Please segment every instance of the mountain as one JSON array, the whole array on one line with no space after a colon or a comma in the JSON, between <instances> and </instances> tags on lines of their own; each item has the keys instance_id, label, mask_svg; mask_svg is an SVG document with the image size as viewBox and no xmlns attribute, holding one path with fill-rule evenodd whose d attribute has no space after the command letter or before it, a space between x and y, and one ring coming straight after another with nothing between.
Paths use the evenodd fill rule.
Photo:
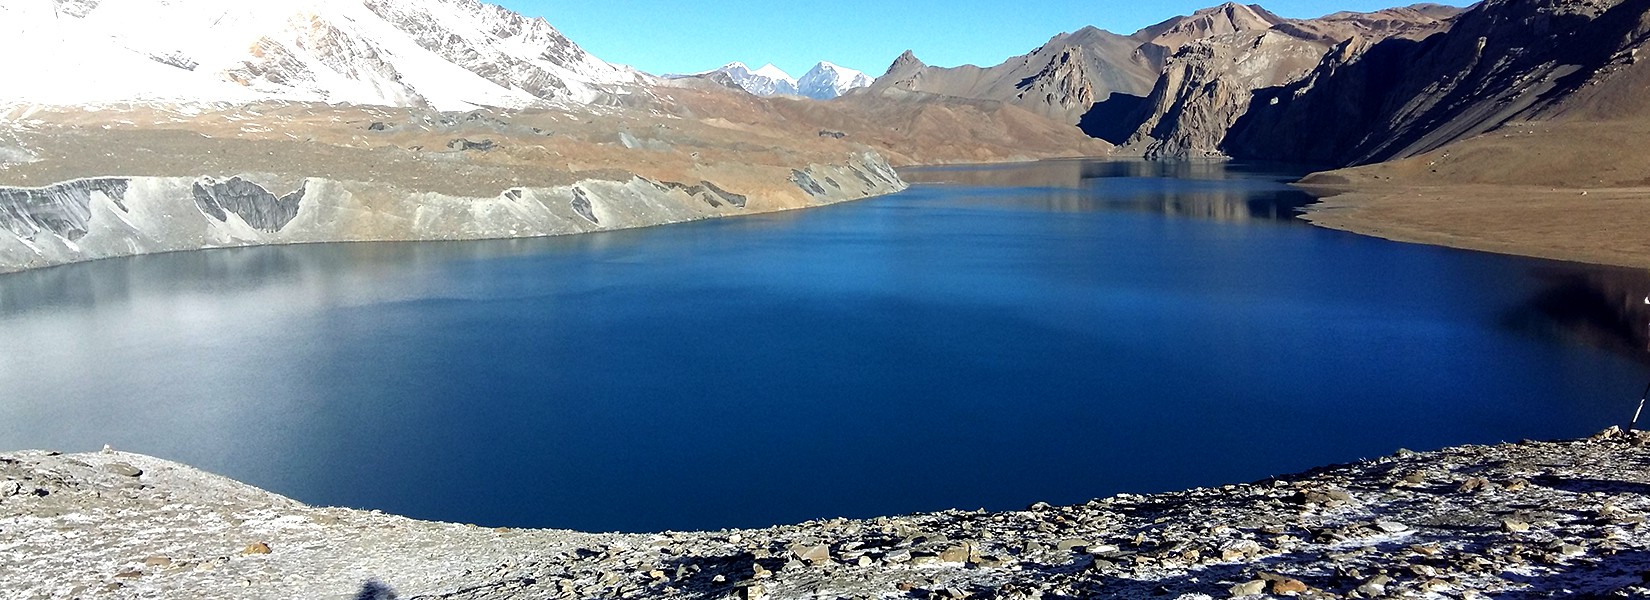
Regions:
<instances>
[{"instance_id":1,"label":"mountain","mask_svg":"<svg viewBox=\"0 0 1650 600\"><path fill-rule=\"evenodd\" d=\"M688 75L666 75L667 79L682 80L693 78L702 79L719 75L728 77L741 88L757 96L799 96L820 100L829 100L840 96L850 90L865 87L871 84L872 79L862 72L822 61L809 70L801 79L794 79L782 70L770 64L752 71L744 63L734 62L714 70Z\"/></svg>"},{"instance_id":2,"label":"mountain","mask_svg":"<svg viewBox=\"0 0 1650 600\"><path fill-rule=\"evenodd\" d=\"M1126 36L1091 27L1057 35L1037 49L994 66L933 67L907 52L870 86L873 92L889 89L1005 102L1081 127L1090 134L1123 146L1123 152L1157 157L1219 155L1218 143L1231 122L1244 112L1253 90L1283 84L1308 74L1332 45L1355 36L1375 38L1441 29L1460 9L1433 4L1366 14L1340 13L1310 20L1285 19L1258 6L1227 3L1163 21Z\"/></svg>"},{"instance_id":3,"label":"mountain","mask_svg":"<svg viewBox=\"0 0 1650 600\"><path fill-rule=\"evenodd\" d=\"M798 93L802 96L819 100L827 100L839 97L851 90L871 86L872 78L862 72L822 61L807 72L797 83Z\"/></svg>"},{"instance_id":4,"label":"mountain","mask_svg":"<svg viewBox=\"0 0 1650 600\"><path fill-rule=\"evenodd\" d=\"M666 75L670 78L704 77L719 73L727 76L742 89L757 96L798 95L798 81L782 70L769 63L754 71L741 62L733 62L716 69L687 76L675 75Z\"/></svg>"},{"instance_id":5,"label":"mountain","mask_svg":"<svg viewBox=\"0 0 1650 600\"><path fill-rule=\"evenodd\" d=\"M542 19L530 19L500 7L471 0L276 0L243 3L211 0L0 0L0 53L17 58L0 62L0 101L69 105L134 101L245 102L284 100L430 107L459 110L483 106L515 107L611 103L652 79L630 68L606 63L585 52Z\"/></svg>"},{"instance_id":6,"label":"mountain","mask_svg":"<svg viewBox=\"0 0 1650 600\"><path fill-rule=\"evenodd\" d=\"M1264 158L1290 156L1320 164L1361 165L1416 156L1520 122L1541 122L1543 131L1595 122L1650 123L1649 70L1639 58L1650 37L1650 0L1490 0L1461 15L1449 32L1419 40L1399 38L1376 42L1353 40L1340 45L1307 76L1291 84L1262 91L1255 108L1235 126L1224 147L1234 155ZM1309 123L1317 135L1294 137L1278 135L1280 130ZM1529 173L1509 172L1508 177L1526 179L1552 173L1544 169ZM1556 143L1566 135L1542 135L1544 143ZM1619 175L1638 182L1631 170ZM1615 152L1621 159L1637 153ZM1598 167L1577 165L1592 173Z\"/></svg>"},{"instance_id":7,"label":"mountain","mask_svg":"<svg viewBox=\"0 0 1650 600\"><path fill-rule=\"evenodd\" d=\"M1265 31L1288 21L1256 6L1229 3L1170 19L1125 36L1091 26L1058 35L1031 52L988 68L969 65L947 68L926 65L908 52L871 86L872 91L891 88L965 98L988 99L1010 103L1055 119L1078 125L1096 104L1115 98L1118 104L1108 108L1118 118L1129 118L1153 89L1170 59L1188 45L1215 36ZM1126 133L1111 141L1122 142Z\"/></svg>"},{"instance_id":8,"label":"mountain","mask_svg":"<svg viewBox=\"0 0 1650 600\"><path fill-rule=\"evenodd\" d=\"M1012 104L1047 117L1073 124L1096 102L1116 92L1142 96L1151 89L1161 65L1139 50L1141 43L1135 39L1090 27L1056 36L1039 48L991 67L964 65L956 67L928 66L908 50L868 87L873 94L892 89L960 98L991 100Z\"/></svg>"},{"instance_id":9,"label":"mountain","mask_svg":"<svg viewBox=\"0 0 1650 600\"><path fill-rule=\"evenodd\" d=\"M1221 19L1218 23L1245 22L1256 28L1241 30L1208 24L1202 19L1182 22L1153 39L1172 39L1181 45L1166 61L1157 84L1130 116L1118 118L1117 111L1099 110L1086 115L1085 125L1107 138L1100 126L1127 133L1127 138L1109 138L1124 146L1123 152L1153 158L1224 157L1222 145L1230 128L1248 111L1257 91L1297 81L1311 73L1334 45L1354 38L1365 43L1388 38L1419 39L1447 29L1460 10L1434 5L1384 10L1372 13L1338 13L1317 19L1282 20L1255 7L1227 6L1223 13L1243 8L1246 19ZM1187 31L1217 33L1188 39ZM1099 125L1103 114L1112 122Z\"/></svg>"}]
</instances>

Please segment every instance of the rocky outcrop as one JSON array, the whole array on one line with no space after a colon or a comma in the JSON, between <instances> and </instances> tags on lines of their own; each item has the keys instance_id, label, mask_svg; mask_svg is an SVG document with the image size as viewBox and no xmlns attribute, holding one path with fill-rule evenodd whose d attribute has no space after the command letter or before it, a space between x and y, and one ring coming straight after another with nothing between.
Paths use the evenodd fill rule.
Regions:
<instances>
[{"instance_id":1,"label":"rocky outcrop","mask_svg":"<svg viewBox=\"0 0 1650 600\"><path fill-rule=\"evenodd\" d=\"M1250 6L1226 5L1221 11L1200 11L1197 19L1181 21L1159 33L1159 38L1180 44L1167 61L1153 91L1127 119L1131 133L1116 141L1124 146L1122 152L1160 160L1226 156L1225 139L1238 120L1248 113L1258 92L1296 82L1312 73L1332 46L1345 40L1377 40L1389 37L1419 38L1447 27L1456 10L1449 7L1394 9L1372 13L1340 13L1313 20L1285 20ZM1123 130L1115 125L1108 130L1096 125L1092 114L1084 122L1094 132Z\"/></svg>"},{"instance_id":2,"label":"rocky outcrop","mask_svg":"<svg viewBox=\"0 0 1650 600\"><path fill-rule=\"evenodd\" d=\"M1250 483L1144 496L1125 494L1068 507L1037 503L1013 512L956 511L854 520L834 519L752 530L625 535L494 528L417 521L372 511L311 507L278 495L162 459L115 451L69 455L37 451L0 454L0 576L0 588L21 597L284 598L420 597L479 600L525 598L1004 598L1184 598L1294 596L1306 598L1509 597L1641 597L1650 593L1642 574L1649 569L1650 435L1611 430L1587 440L1456 447L1428 453L1409 452Z\"/></svg>"},{"instance_id":3,"label":"rocky outcrop","mask_svg":"<svg viewBox=\"0 0 1650 600\"><path fill-rule=\"evenodd\" d=\"M591 179L564 186L508 189L493 197L465 197L404 190L392 184L308 178L289 188L267 183L290 178L246 173L229 178L142 177L83 179L41 188L0 188L0 272L146 253L256 245L352 241L454 240L529 237L630 228L758 212L787 206L779 202L753 206L749 197L705 180L691 185L645 179ZM879 155L864 151L835 164L814 164L795 171L792 180L807 205L826 204L890 193L906 186ZM278 197L271 189L295 190Z\"/></svg>"},{"instance_id":4,"label":"rocky outcrop","mask_svg":"<svg viewBox=\"0 0 1650 600\"><path fill-rule=\"evenodd\" d=\"M39 188L0 188L0 227L22 240L33 241L44 235L53 235L70 242L81 239L90 231L94 196L123 209L129 180L117 178L77 180Z\"/></svg>"},{"instance_id":5,"label":"rocky outcrop","mask_svg":"<svg viewBox=\"0 0 1650 600\"><path fill-rule=\"evenodd\" d=\"M1222 156L1221 144L1230 128L1249 108L1255 90L1283 83L1304 75L1321 57L1324 48L1317 43L1270 30L1237 34L1190 42L1172 57L1140 113L1141 123L1125 144L1124 152L1137 153L1151 159L1176 159Z\"/></svg>"},{"instance_id":6,"label":"rocky outcrop","mask_svg":"<svg viewBox=\"0 0 1650 600\"><path fill-rule=\"evenodd\" d=\"M302 186L285 196L277 197L262 186L235 176L221 183L207 176L193 185L192 194L201 211L221 222L227 222L229 213L233 213L252 227L265 232L278 232L297 215L305 190Z\"/></svg>"}]
</instances>

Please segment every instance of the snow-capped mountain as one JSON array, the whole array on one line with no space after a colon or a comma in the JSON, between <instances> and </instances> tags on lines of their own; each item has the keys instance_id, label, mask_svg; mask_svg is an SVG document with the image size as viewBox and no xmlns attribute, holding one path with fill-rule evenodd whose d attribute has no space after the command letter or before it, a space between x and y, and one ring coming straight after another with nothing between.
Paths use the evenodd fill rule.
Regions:
<instances>
[{"instance_id":1,"label":"snow-capped mountain","mask_svg":"<svg viewBox=\"0 0 1650 600\"><path fill-rule=\"evenodd\" d=\"M474 0L9 0L0 2L0 76L0 101L72 105L140 101L173 102L287 100L390 105L427 105L442 109L464 109L479 105L517 107L546 103L572 105L600 102L649 80L644 74L591 56L544 21Z\"/></svg>"},{"instance_id":2,"label":"snow-capped mountain","mask_svg":"<svg viewBox=\"0 0 1650 600\"><path fill-rule=\"evenodd\" d=\"M727 74L743 89L757 96L798 95L797 80L772 64L768 64L758 69L752 70L741 62L732 62L717 69L696 74L703 75L719 72Z\"/></svg>"},{"instance_id":3,"label":"snow-capped mountain","mask_svg":"<svg viewBox=\"0 0 1650 600\"><path fill-rule=\"evenodd\" d=\"M703 76L715 73L726 74L743 89L755 95L762 96L791 95L823 100L835 98L852 89L869 86L874 80L862 72L846 68L827 62L820 62L799 80L791 77L787 73L770 63L754 71L742 62L733 62L716 69L688 76Z\"/></svg>"},{"instance_id":4,"label":"snow-capped mountain","mask_svg":"<svg viewBox=\"0 0 1650 600\"><path fill-rule=\"evenodd\" d=\"M799 95L820 100L827 100L838 97L852 89L870 86L874 79L862 72L822 61L815 66L798 81L797 87Z\"/></svg>"}]
</instances>

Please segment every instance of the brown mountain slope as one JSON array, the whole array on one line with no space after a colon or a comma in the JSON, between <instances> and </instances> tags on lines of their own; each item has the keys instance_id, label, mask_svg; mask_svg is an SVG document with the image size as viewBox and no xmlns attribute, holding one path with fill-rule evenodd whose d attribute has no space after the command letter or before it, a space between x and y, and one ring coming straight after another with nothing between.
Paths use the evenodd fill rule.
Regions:
<instances>
[{"instance_id":1,"label":"brown mountain slope","mask_svg":"<svg viewBox=\"0 0 1650 600\"><path fill-rule=\"evenodd\" d=\"M1491 0L1461 16L1449 33L1420 40L1394 38L1372 44L1356 40L1341 45L1306 79L1259 94L1254 110L1235 126L1224 147L1234 156L1285 159L1323 164L1356 165L1418 155L1511 123L1531 120L1641 118L1645 102L1635 53L1644 43L1650 24L1644 23L1650 4L1643 0Z\"/></svg>"},{"instance_id":2,"label":"brown mountain slope","mask_svg":"<svg viewBox=\"0 0 1650 600\"><path fill-rule=\"evenodd\" d=\"M1149 90L1161 65L1139 53L1139 41L1090 27L1072 33L1062 34L1029 53L990 67L967 65L946 68L926 65L909 52L903 55L866 91L873 94L890 89L961 98L1005 102L1053 119L1073 124L1098 100L1117 92L1140 95Z\"/></svg>"},{"instance_id":3,"label":"brown mountain slope","mask_svg":"<svg viewBox=\"0 0 1650 600\"><path fill-rule=\"evenodd\" d=\"M1650 39L1650 1L1582 2L1563 0L1502 0L1489 2L1465 15L1450 33L1417 43L1384 43L1331 58L1315 76L1313 89L1258 110L1235 134L1245 145L1238 147L1252 157L1298 156L1349 163L1387 162L1315 175L1304 182L1337 194L1309 218L1321 224L1396 239L1566 259L1650 267L1650 242L1641 235L1650 225L1650 68L1639 59ZM1309 122L1313 136L1285 136L1280 130Z\"/></svg>"},{"instance_id":4,"label":"brown mountain slope","mask_svg":"<svg viewBox=\"0 0 1650 600\"><path fill-rule=\"evenodd\" d=\"M1112 125L1111 132L1129 131L1124 152L1155 158L1178 158L1224 156L1223 143L1234 123L1247 112L1258 90L1286 84L1309 75L1333 45L1342 41L1424 37L1445 29L1459 9L1429 4L1367 13L1338 13L1314 20L1281 20L1270 28L1206 36L1187 43L1168 60L1154 90L1120 126Z\"/></svg>"},{"instance_id":5,"label":"brown mountain slope","mask_svg":"<svg viewBox=\"0 0 1650 600\"><path fill-rule=\"evenodd\" d=\"M1419 5L1370 13L1339 13L1312 20L1286 20L1258 6L1228 3L1164 21L1127 36L1089 27L1056 36L1034 51L992 67L964 66L946 68L927 65L907 51L865 93L875 94L891 89L960 98L999 101L1081 127L1086 133L1126 146L1126 152L1154 157L1216 156L1227 129L1247 109L1254 90L1286 84L1308 74L1335 43L1353 38L1375 39L1440 30L1460 9L1437 5Z\"/></svg>"}]
</instances>

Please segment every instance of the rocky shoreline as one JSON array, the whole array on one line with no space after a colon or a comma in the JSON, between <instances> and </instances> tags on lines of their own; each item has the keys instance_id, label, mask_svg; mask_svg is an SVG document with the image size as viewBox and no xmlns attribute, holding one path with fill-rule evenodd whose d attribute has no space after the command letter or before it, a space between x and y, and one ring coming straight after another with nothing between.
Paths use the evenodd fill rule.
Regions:
<instances>
[{"instance_id":1,"label":"rocky shoreline","mask_svg":"<svg viewBox=\"0 0 1650 600\"><path fill-rule=\"evenodd\" d=\"M1256 482L1146 496L1124 494L1075 506L1033 505L1026 510L1000 513L955 511L860 520L834 519L756 530L631 535L512 529L418 521L371 511L315 507L162 459L108 450L84 455L35 451L0 454L0 588L11 598L812 598L1064 598L1119 597L1216 598L1272 595L1308 598L1650 596L1650 434L1609 430L1585 440L1454 447L1434 452L1410 452Z\"/></svg>"}]
</instances>

